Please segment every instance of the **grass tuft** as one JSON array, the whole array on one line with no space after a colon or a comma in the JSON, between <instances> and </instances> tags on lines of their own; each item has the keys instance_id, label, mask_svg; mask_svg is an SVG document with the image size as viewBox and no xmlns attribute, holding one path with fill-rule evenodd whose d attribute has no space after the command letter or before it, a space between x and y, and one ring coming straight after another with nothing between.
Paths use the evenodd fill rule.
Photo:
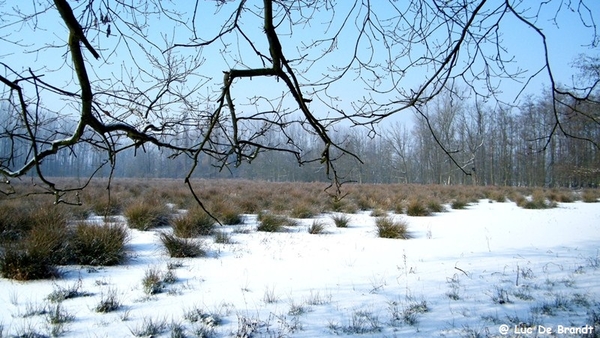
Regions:
<instances>
[{"instance_id":1,"label":"grass tuft","mask_svg":"<svg viewBox=\"0 0 600 338\"><path fill-rule=\"evenodd\" d=\"M136 337L153 337L165 332L168 328L167 320L163 318L164 319L153 319L148 317L144 317L141 325L129 330Z\"/></svg>"},{"instance_id":2,"label":"grass tuft","mask_svg":"<svg viewBox=\"0 0 600 338\"><path fill-rule=\"evenodd\" d=\"M139 200L127 206L124 212L125 217L127 218L129 227L135 229L144 231L158 227L170 225L170 217L168 209L165 205L156 200Z\"/></svg>"},{"instance_id":3,"label":"grass tuft","mask_svg":"<svg viewBox=\"0 0 600 338\"><path fill-rule=\"evenodd\" d=\"M581 194L581 198L583 202L588 203L596 203L598 202L600 197L599 190L597 189L585 189Z\"/></svg>"},{"instance_id":4,"label":"grass tuft","mask_svg":"<svg viewBox=\"0 0 600 338\"><path fill-rule=\"evenodd\" d=\"M407 230L407 223L403 221L396 221L390 217L381 217L376 219L376 225L378 237L382 238L401 239L408 239L409 237Z\"/></svg>"},{"instance_id":5,"label":"grass tuft","mask_svg":"<svg viewBox=\"0 0 600 338\"><path fill-rule=\"evenodd\" d=\"M314 220L310 226L308 228L308 233L311 234L321 234L325 233L325 225L322 221L316 220Z\"/></svg>"},{"instance_id":6,"label":"grass tuft","mask_svg":"<svg viewBox=\"0 0 600 338\"><path fill-rule=\"evenodd\" d=\"M350 218L344 214L337 214L331 217L334 222L335 226L339 228L347 228L349 224L350 220Z\"/></svg>"},{"instance_id":7,"label":"grass tuft","mask_svg":"<svg viewBox=\"0 0 600 338\"><path fill-rule=\"evenodd\" d=\"M235 244L235 242L232 238L230 234L227 232L221 231L218 231L214 232L213 237L215 243L224 244Z\"/></svg>"},{"instance_id":8,"label":"grass tuft","mask_svg":"<svg viewBox=\"0 0 600 338\"><path fill-rule=\"evenodd\" d=\"M102 292L100 298L100 302L95 306L95 311L101 313L107 313L112 312L117 310L121 307L121 303L117 295L117 290L113 288L109 288L106 292Z\"/></svg>"},{"instance_id":9,"label":"grass tuft","mask_svg":"<svg viewBox=\"0 0 600 338\"><path fill-rule=\"evenodd\" d=\"M259 222L260 222L257 228L258 231L269 232L279 232L284 230L284 226L291 226L295 225L291 220L284 216L277 215L269 213L259 213L258 218Z\"/></svg>"},{"instance_id":10,"label":"grass tuft","mask_svg":"<svg viewBox=\"0 0 600 338\"><path fill-rule=\"evenodd\" d=\"M205 256L206 252L203 250L201 245L196 241L192 239L184 238L180 238L174 235L169 234L165 233L160 233L160 239L163 245L167 251L170 257L174 258L197 257Z\"/></svg>"},{"instance_id":11,"label":"grass tuft","mask_svg":"<svg viewBox=\"0 0 600 338\"><path fill-rule=\"evenodd\" d=\"M99 225L80 222L76 225L70 244L74 259L77 264L109 266L118 264L124 261L126 256L126 244L129 240L128 230L125 226L118 224Z\"/></svg>"},{"instance_id":12,"label":"grass tuft","mask_svg":"<svg viewBox=\"0 0 600 338\"><path fill-rule=\"evenodd\" d=\"M411 200L408 204L406 208L406 214L409 216L429 216L431 213L424 203L420 200L414 199L416 200Z\"/></svg>"},{"instance_id":13,"label":"grass tuft","mask_svg":"<svg viewBox=\"0 0 600 338\"><path fill-rule=\"evenodd\" d=\"M162 292L164 285L160 270L157 268L148 268L145 272L144 278L142 280L142 285L144 293L148 295L153 295Z\"/></svg>"},{"instance_id":14,"label":"grass tuft","mask_svg":"<svg viewBox=\"0 0 600 338\"><path fill-rule=\"evenodd\" d=\"M458 199L453 200L451 204L451 208L454 209L459 210L466 209L467 205L468 207L468 203L465 199L461 198L456 198Z\"/></svg>"},{"instance_id":15,"label":"grass tuft","mask_svg":"<svg viewBox=\"0 0 600 338\"><path fill-rule=\"evenodd\" d=\"M195 207L187 211L187 213L177 218L172 221L173 232L176 236L184 238L190 238L200 236L206 236L211 235L214 229L215 221L206 211L199 207ZM233 219L228 221L233 222Z\"/></svg>"}]
</instances>

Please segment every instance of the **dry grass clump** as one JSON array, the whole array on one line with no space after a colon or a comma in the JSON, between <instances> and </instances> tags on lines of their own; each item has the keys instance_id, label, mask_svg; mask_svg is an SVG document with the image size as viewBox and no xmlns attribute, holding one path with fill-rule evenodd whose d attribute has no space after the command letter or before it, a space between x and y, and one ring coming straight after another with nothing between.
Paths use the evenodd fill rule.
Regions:
<instances>
[{"instance_id":1,"label":"dry grass clump","mask_svg":"<svg viewBox=\"0 0 600 338\"><path fill-rule=\"evenodd\" d=\"M207 236L212 234L215 224L215 220L204 210L198 206L192 208L182 215L173 219L172 222L173 231L174 235L184 238L190 238L200 236Z\"/></svg>"},{"instance_id":2,"label":"dry grass clump","mask_svg":"<svg viewBox=\"0 0 600 338\"><path fill-rule=\"evenodd\" d=\"M521 195L516 197L516 204L520 207L527 209L544 209L553 208L557 206L556 202L548 200L543 190L541 189L535 189L532 194L530 198Z\"/></svg>"},{"instance_id":3,"label":"dry grass clump","mask_svg":"<svg viewBox=\"0 0 600 338\"><path fill-rule=\"evenodd\" d=\"M451 202L451 208L454 209L460 210L465 209L469 205L467 201L464 197L459 197Z\"/></svg>"},{"instance_id":4,"label":"dry grass clump","mask_svg":"<svg viewBox=\"0 0 600 338\"><path fill-rule=\"evenodd\" d=\"M127 219L129 227L135 229L144 231L161 226L168 226L170 223L170 214L166 204L162 203L155 199L151 199L147 200L138 200L127 206L123 213Z\"/></svg>"},{"instance_id":5,"label":"dry grass clump","mask_svg":"<svg viewBox=\"0 0 600 338\"><path fill-rule=\"evenodd\" d=\"M347 216L343 214L336 214L331 217L334 222L335 226L339 228L347 228L349 224L350 220L351 219Z\"/></svg>"},{"instance_id":6,"label":"dry grass clump","mask_svg":"<svg viewBox=\"0 0 600 338\"><path fill-rule=\"evenodd\" d=\"M305 218L303 219L315 217L314 216L318 214L317 213L314 206L313 206L307 201L302 202L304 203L299 203L294 206L290 212L290 216L294 218Z\"/></svg>"},{"instance_id":7,"label":"dry grass clump","mask_svg":"<svg viewBox=\"0 0 600 338\"><path fill-rule=\"evenodd\" d=\"M81 223L74 226L70 225L71 217L64 206L46 205L32 200L30 204L16 209L10 209L21 211L15 216L3 218L0 224L6 234L0 242L0 273L3 277L19 280L25 280L55 278L59 275L55 265L78 264L103 265L111 265L120 263L125 258L125 245L128 239L127 231L123 226L111 225L106 226ZM4 207L0 207L0 212L8 210Z\"/></svg>"},{"instance_id":8,"label":"dry grass clump","mask_svg":"<svg viewBox=\"0 0 600 338\"><path fill-rule=\"evenodd\" d=\"M597 189L585 189L581 194L581 198L583 202L588 203L596 203L599 201L600 195L600 191Z\"/></svg>"},{"instance_id":9,"label":"dry grass clump","mask_svg":"<svg viewBox=\"0 0 600 338\"><path fill-rule=\"evenodd\" d=\"M28 209L20 209L27 213L5 221L13 222L18 220L23 223L8 223L7 228L15 231L2 244L0 251L0 275L5 278L20 280L27 280L51 278L58 277L58 272L54 265L67 263L70 258L70 251L67 244L68 228L67 229L68 216L62 208L53 207L45 208L35 206Z\"/></svg>"},{"instance_id":10,"label":"dry grass clump","mask_svg":"<svg viewBox=\"0 0 600 338\"><path fill-rule=\"evenodd\" d=\"M429 199L427 202L427 208L430 212L435 213L445 212L446 210L444 206L442 204L438 199L432 198L434 199Z\"/></svg>"},{"instance_id":11,"label":"dry grass clump","mask_svg":"<svg viewBox=\"0 0 600 338\"><path fill-rule=\"evenodd\" d=\"M395 220L390 217L380 217L376 219L376 225L378 237L384 238L399 239L408 239L409 237L407 229L408 225L405 221L399 221Z\"/></svg>"},{"instance_id":12,"label":"dry grass clump","mask_svg":"<svg viewBox=\"0 0 600 338\"><path fill-rule=\"evenodd\" d=\"M295 226L298 224L290 219L284 216L274 214L266 212L260 213L258 215L259 224L257 228L258 231L269 232L278 232L283 231L285 226Z\"/></svg>"},{"instance_id":13,"label":"dry grass clump","mask_svg":"<svg viewBox=\"0 0 600 338\"><path fill-rule=\"evenodd\" d=\"M566 203L570 203L574 202L575 198L575 197L572 191L568 191L557 189L551 189L547 194L547 196L548 200L556 202Z\"/></svg>"},{"instance_id":14,"label":"dry grass clump","mask_svg":"<svg viewBox=\"0 0 600 338\"><path fill-rule=\"evenodd\" d=\"M160 233L160 239L163 245L171 258L176 258L195 257L199 257L206 256L206 251L202 247L200 243L193 239L185 238L180 238L174 235L169 234L165 233Z\"/></svg>"},{"instance_id":15,"label":"dry grass clump","mask_svg":"<svg viewBox=\"0 0 600 338\"><path fill-rule=\"evenodd\" d=\"M310 226L308 228L308 233L311 234L321 234L325 233L325 229L326 227L324 222L318 220L314 220Z\"/></svg>"},{"instance_id":16,"label":"dry grass clump","mask_svg":"<svg viewBox=\"0 0 600 338\"><path fill-rule=\"evenodd\" d=\"M214 212L217 218L222 224L229 225L238 225L243 223L242 210L231 202L223 202L221 203L217 203L215 207L211 207L211 212Z\"/></svg>"},{"instance_id":17,"label":"dry grass clump","mask_svg":"<svg viewBox=\"0 0 600 338\"><path fill-rule=\"evenodd\" d=\"M486 190L486 197L490 200L502 203L507 201L507 195L505 191L498 188L492 187Z\"/></svg>"},{"instance_id":18,"label":"dry grass clump","mask_svg":"<svg viewBox=\"0 0 600 338\"><path fill-rule=\"evenodd\" d=\"M28 250L26 246L22 245L9 244L2 249L4 249L0 254L0 273L2 277L21 281L42 279L59 278L59 272L45 254L44 252L36 250Z\"/></svg>"},{"instance_id":19,"label":"dry grass clump","mask_svg":"<svg viewBox=\"0 0 600 338\"><path fill-rule=\"evenodd\" d=\"M429 209L428 209L423 201L419 199L414 199L410 201L409 201L407 206L406 209L406 214L409 216L427 216L431 215L431 213Z\"/></svg>"},{"instance_id":20,"label":"dry grass clump","mask_svg":"<svg viewBox=\"0 0 600 338\"><path fill-rule=\"evenodd\" d=\"M125 260L126 256L126 245L129 240L129 235L128 230L123 224L92 224L80 222L76 226L69 240L70 249L74 262L78 264L89 265L99 265L106 266L119 264Z\"/></svg>"},{"instance_id":21,"label":"dry grass clump","mask_svg":"<svg viewBox=\"0 0 600 338\"><path fill-rule=\"evenodd\" d=\"M374 209L370 212L371 217L382 217L387 215L387 212L385 210L378 208Z\"/></svg>"},{"instance_id":22,"label":"dry grass clump","mask_svg":"<svg viewBox=\"0 0 600 338\"><path fill-rule=\"evenodd\" d=\"M0 243L7 242L13 242L22 238L26 232L30 230L33 225L30 215L31 211L25 204L18 201L10 200L0 202Z\"/></svg>"},{"instance_id":23,"label":"dry grass clump","mask_svg":"<svg viewBox=\"0 0 600 338\"><path fill-rule=\"evenodd\" d=\"M356 213L358 211L358 207L350 197L346 196L345 198L338 198L334 197L332 198L328 198L324 207L326 210L334 212L340 212L352 214Z\"/></svg>"}]
</instances>

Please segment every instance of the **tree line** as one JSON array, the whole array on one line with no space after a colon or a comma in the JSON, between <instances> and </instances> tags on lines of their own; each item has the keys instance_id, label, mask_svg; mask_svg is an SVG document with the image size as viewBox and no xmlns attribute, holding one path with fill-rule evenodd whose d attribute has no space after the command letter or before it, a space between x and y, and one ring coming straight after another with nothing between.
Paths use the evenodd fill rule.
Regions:
<instances>
[{"instance_id":1,"label":"tree line","mask_svg":"<svg viewBox=\"0 0 600 338\"><path fill-rule=\"evenodd\" d=\"M396 123L380 127L376 134L365 128L346 126L330 126L333 140L359 158L340 152L331 154L337 163L339 176L346 182L378 183L464 184L487 185L569 187L597 186L600 182L600 150L593 145L600 143L600 128L589 120L600 119L600 105L588 104L576 108L588 116L569 112L570 106L564 106L560 113L560 130L554 130L556 117L549 96L527 97L517 106L474 104L445 95L438 98L414 116L413 124ZM46 176L84 178L93 175L100 176L158 178L183 178L195 162L197 166L194 178L234 178L279 181L328 181L324 164L314 161L298 165L293 152L260 152L251 160L236 164L234 157L225 163L211 157L209 151L196 159L151 145L123 144L122 151L112 158L96 148L92 136L88 141L61 151L54 157L46 159L41 166ZM320 149L318 135L307 133L298 126L293 126L285 133L270 132L264 133L262 142L274 148L284 148L288 138L293 138L305 157L316 158ZM186 146L201 138L202 128L183 125L172 138L171 143ZM0 148L4 157L17 153L26 158L27 145L16 138L0 138ZM48 130L59 129L59 125L70 123L67 119L53 121L44 127ZM5 106L2 115L7 115Z\"/></svg>"}]
</instances>

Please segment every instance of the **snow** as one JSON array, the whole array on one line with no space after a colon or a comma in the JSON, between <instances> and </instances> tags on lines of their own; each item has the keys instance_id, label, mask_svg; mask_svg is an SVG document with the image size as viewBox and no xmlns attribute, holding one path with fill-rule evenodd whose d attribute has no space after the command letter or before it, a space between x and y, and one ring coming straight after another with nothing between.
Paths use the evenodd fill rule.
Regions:
<instances>
[{"instance_id":1,"label":"snow","mask_svg":"<svg viewBox=\"0 0 600 338\"><path fill-rule=\"evenodd\" d=\"M131 230L128 262L116 267L62 267L63 276L60 280L22 282L0 279L0 336L22 335L27 332L49 333L53 326L47 322L47 314L27 315L31 310L55 307L47 298L54 290L76 288L89 295L64 300L60 307L74 319L64 326L63 337L131 337L150 321L165 324L164 332L153 336L171 336L174 322L184 329L186 336L193 336L200 331L215 337L243 336L270 337L320 337L361 334L366 337L499 336L503 325L508 325L508 336L531 336L570 328L579 335L586 325L595 326L592 313L600 314L600 206L576 201L547 210L524 210L511 203L499 203L482 200L464 210L452 210L427 217L392 216L409 222L410 240L380 239L375 234L375 219L366 212L348 215L351 220L348 228L336 228L329 214L319 215L319 219L327 224L327 234L312 235L305 230L314 220L300 220L301 225L280 233L256 232L256 215L245 215L246 224L218 229L229 232L235 244L218 244L208 237L202 239L209 248L209 256L204 258L170 259L161 246L158 233L166 228L147 232ZM172 284L166 284L164 292L148 296L143 291L142 280L147 270L154 267L165 273L170 265L177 280ZM93 310L110 290L115 290L122 307L114 312L98 313ZM208 319L191 322L188 315L195 311L208 318L220 319L216 324Z\"/></svg>"}]
</instances>

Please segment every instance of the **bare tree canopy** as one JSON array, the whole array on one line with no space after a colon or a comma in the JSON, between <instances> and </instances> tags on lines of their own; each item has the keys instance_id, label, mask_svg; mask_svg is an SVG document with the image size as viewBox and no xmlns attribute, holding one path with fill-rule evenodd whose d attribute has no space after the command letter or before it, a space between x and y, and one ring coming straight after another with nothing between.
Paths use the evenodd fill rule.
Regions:
<instances>
[{"instance_id":1,"label":"bare tree canopy","mask_svg":"<svg viewBox=\"0 0 600 338\"><path fill-rule=\"evenodd\" d=\"M336 159L355 155L333 136L337 123L368 128L368 135L376 134L378 122L405 111L415 111L427 119L425 105L443 92L462 100L467 96L477 102L511 104L539 83L547 85L552 96L553 126L545 136L549 140L557 133L587 140L597 147L599 142L562 126L575 115L598 127L600 115L581 108L596 104L600 77L597 50L600 41L596 22L600 9L595 0L555 0L539 2L516 0L414 0L410 1L258 0L213 1L107 0L34 0L18 2L0 1L1 130L0 172L6 180L3 193L13 193L8 179L34 172L61 203L66 192L82 187L59 187L44 175L43 161L64 152L81 157L82 143L105 156L101 165L115 166L118 152L133 148L142 152L148 143L170 151L170 156L187 156L192 163L187 170L187 184L203 158L208 157L222 169L251 161L263 151L279 151L293 154L299 164L320 162L336 193L343 181L336 168ZM584 43L581 57L574 61L573 80L563 74L570 71L560 59L564 39L575 32ZM304 152L297 141L299 137L310 137L321 146L318 154ZM273 142L272 134L284 135Z\"/></svg>"}]
</instances>

